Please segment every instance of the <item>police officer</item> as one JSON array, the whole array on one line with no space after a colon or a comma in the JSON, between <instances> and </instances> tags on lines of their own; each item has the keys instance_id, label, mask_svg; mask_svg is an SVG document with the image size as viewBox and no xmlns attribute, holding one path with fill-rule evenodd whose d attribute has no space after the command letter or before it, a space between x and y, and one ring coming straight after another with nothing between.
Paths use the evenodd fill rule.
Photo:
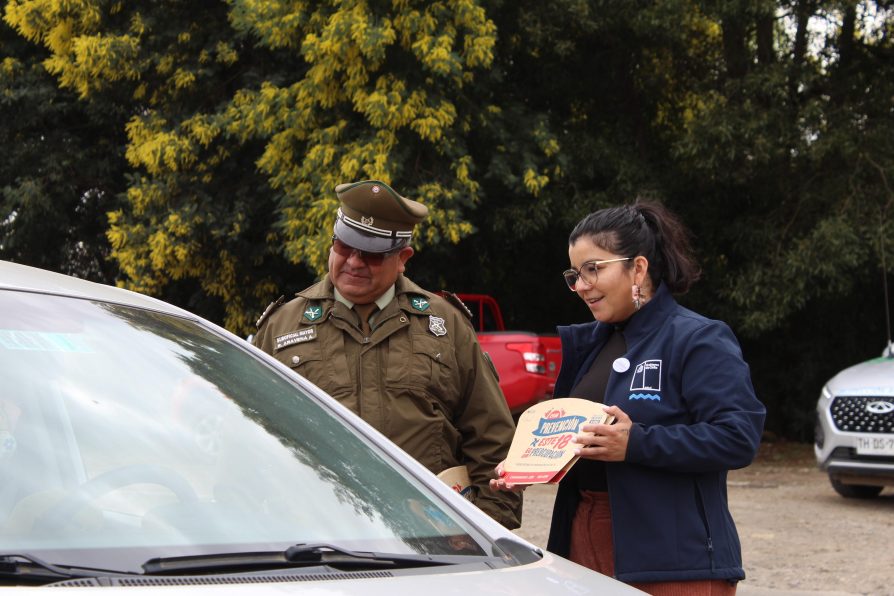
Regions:
<instances>
[{"instance_id":1,"label":"police officer","mask_svg":"<svg viewBox=\"0 0 894 596\"><path fill-rule=\"evenodd\" d=\"M426 206L401 196L382 181L369 180L338 185L335 191L340 202L328 262L328 277L286 301L281 298L269 306L259 321L254 343L332 395L436 474L454 466L467 465L472 487L472 502L510 530L519 527L521 519L521 498L518 494L492 491L487 484L496 465L506 457L515 428L491 363L482 353L466 312L440 296L422 289L403 275L406 263L414 253L410 243L415 225L428 215Z\"/></svg>"}]
</instances>

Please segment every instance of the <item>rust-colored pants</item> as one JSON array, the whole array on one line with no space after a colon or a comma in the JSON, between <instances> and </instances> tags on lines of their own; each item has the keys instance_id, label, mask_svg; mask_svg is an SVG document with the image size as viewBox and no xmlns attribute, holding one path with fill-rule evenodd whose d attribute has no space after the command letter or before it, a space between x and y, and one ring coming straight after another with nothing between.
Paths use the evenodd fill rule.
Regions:
<instances>
[{"instance_id":1,"label":"rust-colored pants","mask_svg":"<svg viewBox=\"0 0 894 596\"><path fill-rule=\"evenodd\" d=\"M572 525L569 558L572 561L608 576L614 576L614 566L612 530L609 501L607 492L591 491L583 490L581 494L581 500L575 513Z\"/></svg>"},{"instance_id":2,"label":"rust-colored pants","mask_svg":"<svg viewBox=\"0 0 894 596\"><path fill-rule=\"evenodd\" d=\"M605 575L614 576L614 558L610 509L607 492L581 491L581 500L575 514L572 526L569 559L575 562ZM632 583L631 585L653 596L735 596L737 585L723 580L697 580L695 581L651 582Z\"/></svg>"}]
</instances>

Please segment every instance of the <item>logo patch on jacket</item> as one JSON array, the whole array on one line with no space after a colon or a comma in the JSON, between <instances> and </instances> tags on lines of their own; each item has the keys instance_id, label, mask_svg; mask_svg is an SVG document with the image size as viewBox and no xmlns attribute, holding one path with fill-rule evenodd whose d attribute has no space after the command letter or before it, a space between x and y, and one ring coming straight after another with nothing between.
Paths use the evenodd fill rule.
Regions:
<instances>
[{"instance_id":1,"label":"logo patch on jacket","mask_svg":"<svg viewBox=\"0 0 894 596\"><path fill-rule=\"evenodd\" d=\"M424 311L428 309L430 305L428 299L422 296L416 296L411 299L411 304L413 308L419 311Z\"/></svg>"},{"instance_id":2,"label":"logo patch on jacket","mask_svg":"<svg viewBox=\"0 0 894 596\"><path fill-rule=\"evenodd\" d=\"M445 323L445 319L431 315L429 317L430 322L429 327L430 331L436 336L442 336L447 334L447 331Z\"/></svg>"},{"instance_id":3,"label":"logo patch on jacket","mask_svg":"<svg viewBox=\"0 0 894 596\"><path fill-rule=\"evenodd\" d=\"M630 389L631 392L643 392L641 393L631 393L628 397L629 400L644 400L661 401L660 395L653 393L646 393L652 391L657 392L661 392L661 377L662 361L659 359L650 359L642 362L636 365L631 382Z\"/></svg>"},{"instance_id":4,"label":"logo patch on jacket","mask_svg":"<svg viewBox=\"0 0 894 596\"><path fill-rule=\"evenodd\" d=\"M305 319L309 321L314 321L320 318L322 314L322 307L319 305L309 305L306 309L303 314Z\"/></svg>"},{"instance_id":5,"label":"logo patch on jacket","mask_svg":"<svg viewBox=\"0 0 894 596\"><path fill-rule=\"evenodd\" d=\"M316 339L316 327L310 327L294 332L292 332L275 337L275 351L278 351L289 346L309 341Z\"/></svg>"}]
</instances>

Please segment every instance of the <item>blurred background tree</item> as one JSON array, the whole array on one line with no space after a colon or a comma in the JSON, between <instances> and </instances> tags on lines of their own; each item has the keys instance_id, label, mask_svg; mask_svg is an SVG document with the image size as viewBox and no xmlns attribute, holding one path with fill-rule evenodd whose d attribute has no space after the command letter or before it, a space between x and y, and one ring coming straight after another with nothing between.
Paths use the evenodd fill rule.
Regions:
<instances>
[{"instance_id":1,"label":"blurred background tree","mask_svg":"<svg viewBox=\"0 0 894 596\"><path fill-rule=\"evenodd\" d=\"M426 288L489 292L499 299L512 326L543 332L590 316L558 276L567 265L567 234L581 215L644 195L662 200L688 222L706 275L682 302L732 325L752 366L758 392L770 410L768 430L793 439L811 438L813 404L825 379L843 366L879 354L886 341L882 262L890 254L894 126L893 7L889 1L807 0L507 0L303 2L299 0L164 1L6 0L0 106L7 158L0 168L6 216L0 225L0 256L148 291L246 334L269 299L301 289L323 273L336 202L333 187L340 182L377 177L432 208L432 216L419 235L409 275Z\"/></svg>"},{"instance_id":2,"label":"blurred background tree","mask_svg":"<svg viewBox=\"0 0 894 596\"><path fill-rule=\"evenodd\" d=\"M125 188L124 173L127 165L123 153L126 140L123 128L125 120L121 105L80 102L75 93L61 89L42 64L50 53L44 48L26 41L4 22L0 22L0 145L3 149L0 161L0 258L29 264L112 284L119 274L106 235L108 224L106 213L120 206L120 195Z\"/></svg>"}]
</instances>

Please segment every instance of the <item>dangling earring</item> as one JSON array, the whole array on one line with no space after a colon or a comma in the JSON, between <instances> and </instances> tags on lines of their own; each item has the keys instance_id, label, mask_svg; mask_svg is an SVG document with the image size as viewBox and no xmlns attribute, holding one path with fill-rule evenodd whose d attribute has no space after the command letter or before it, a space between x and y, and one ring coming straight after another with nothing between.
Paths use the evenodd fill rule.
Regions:
<instances>
[{"instance_id":1,"label":"dangling earring","mask_svg":"<svg viewBox=\"0 0 894 596\"><path fill-rule=\"evenodd\" d=\"M641 293L640 286L635 283L632 287L632 300L634 307L635 311L637 311L641 308L642 304L642 298Z\"/></svg>"}]
</instances>

